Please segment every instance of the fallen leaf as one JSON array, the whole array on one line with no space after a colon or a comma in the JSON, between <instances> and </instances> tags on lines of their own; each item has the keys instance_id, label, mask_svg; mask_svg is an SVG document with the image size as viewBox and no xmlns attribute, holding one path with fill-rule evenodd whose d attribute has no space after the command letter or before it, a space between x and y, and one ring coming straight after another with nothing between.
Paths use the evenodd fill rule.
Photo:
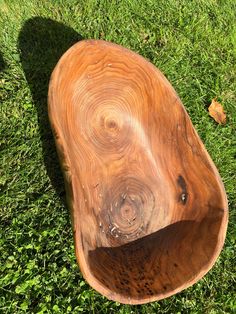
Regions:
<instances>
[{"instance_id":1,"label":"fallen leaf","mask_svg":"<svg viewBox=\"0 0 236 314\"><path fill-rule=\"evenodd\" d=\"M214 99L213 99L211 104L208 109L209 113L209 114L217 123L221 124L225 124L226 122L226 114L224 112L222 105Z\"/></svg>"}]
</instances>

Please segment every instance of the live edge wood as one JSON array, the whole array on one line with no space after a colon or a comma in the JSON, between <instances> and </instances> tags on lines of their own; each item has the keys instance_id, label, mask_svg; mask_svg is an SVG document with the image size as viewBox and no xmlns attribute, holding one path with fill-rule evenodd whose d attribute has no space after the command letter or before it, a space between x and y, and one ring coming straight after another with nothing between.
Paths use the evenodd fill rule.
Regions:
<instances>
[{"instance_id":1,"label":"live edge wood","mask_svg":"<svg viewBox=\"0 0 236 314\"><path fill-rule=\"evenodd\" d=\"M115 44L97 40L86 40L76 44L64 54L53 71L49 87L48 108L51 123L65 180L68 202L71 210L76 256L82 272L89 284L108 298L122 303L140 304L162 299L172 295L190 286L206 274L215 262L223 246L227 227L228 215L226 194L218 172L195 130L177 94L162 73L145 59L133 52Z\"/></svg>"}]
</instances>

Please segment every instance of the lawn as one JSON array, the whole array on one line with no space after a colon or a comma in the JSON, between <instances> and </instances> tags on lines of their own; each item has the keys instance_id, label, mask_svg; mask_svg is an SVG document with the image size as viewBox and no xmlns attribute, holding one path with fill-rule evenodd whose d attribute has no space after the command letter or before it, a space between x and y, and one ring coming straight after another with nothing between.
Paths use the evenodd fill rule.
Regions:
<instances>
[{"instance_id":1,"label":"lawn","mask_svg":"<svg viewBox=\"0 0 236 314\"><path fill-rule=\"evenodd\" d=\"M0 239L0 313L120 313L236 313L236 260L235 256L236 222L236 27L236 0L178 0L116 0L66 0L42 1L36 0L6 1L0 0L0 203L1 230ZM120 44L135 51L148 59L164 73L177 91L186 108L195 127L219 170L227 192L229 204L229 225L224 248L214 267L205 277L192 287L176 295L164 300L141 306L131 306L109 301L91 288L83 279L76 263L69 212L66 206L64 185L47 116L47 90L50 74L62 53L74 43L83 38L100 38ZM227 123L223 126L216 123L209 117L207 109L211 101L215 97L222 103L227 115Z\"/></svg>"}]
</instances>

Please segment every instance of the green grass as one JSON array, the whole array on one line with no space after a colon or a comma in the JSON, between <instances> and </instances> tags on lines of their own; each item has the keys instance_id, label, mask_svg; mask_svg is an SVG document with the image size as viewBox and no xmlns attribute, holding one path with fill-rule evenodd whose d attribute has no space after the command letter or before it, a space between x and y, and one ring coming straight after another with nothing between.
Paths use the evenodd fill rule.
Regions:
<instances>
[{"instance_id":1,"label":"green grass","mask_svg":"<svg viewBox=\"0 0 236 314\"><path fill-rule=\"evenodd\" d=\"M228 0L185 0L181 1L153 0L100 0L63 0L46 1L12 0L6 1L0 0L0 201L1 230L0 239L0 312L5 314L20 313L193 313L236 313L236 261L235 257L236 191L236 37L236 2ZM141 306L129 306L109 301L95 291L83 280L75 259L69 213L65 205L65 192L47 116L47 87L50 74L60 55L75 42L82 38L100 38L114 42L130 48L148 59L163 71L179 94L190 116L193 123L220 172L228 195L230 218L225 246L213 269L201 280L192 287L168 299ZM207 107L215 96L221 101L227 114L227 124L223 126L218 125L208 116Z\"/></svg>"}]
</instances>

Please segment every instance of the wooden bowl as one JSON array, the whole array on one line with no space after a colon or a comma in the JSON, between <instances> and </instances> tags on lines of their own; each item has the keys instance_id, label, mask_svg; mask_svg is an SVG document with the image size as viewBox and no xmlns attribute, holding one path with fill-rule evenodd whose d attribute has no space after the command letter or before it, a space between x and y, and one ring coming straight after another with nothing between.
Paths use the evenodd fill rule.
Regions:
<instances>
[{"instance_id":1,"label":"wooden bowl","mask_svg":"<svg viewBox=\"0 0 236 314\"><path fill-rule=\"evenodd\" d=\"M76 255L81 271L90 285L108 298L122 303L140 304L162 299L172 295L190 286L206 274L215 262L223 246L228 221L227 200L224 188L217 170L196 132L184 107L171 85L158 69L139 55L118 45L98 40L86 40L76 44L64 54L53 71L49 88L49 115L65 180L67 195L72 217Z\"/></svg>"}]
</instances>

